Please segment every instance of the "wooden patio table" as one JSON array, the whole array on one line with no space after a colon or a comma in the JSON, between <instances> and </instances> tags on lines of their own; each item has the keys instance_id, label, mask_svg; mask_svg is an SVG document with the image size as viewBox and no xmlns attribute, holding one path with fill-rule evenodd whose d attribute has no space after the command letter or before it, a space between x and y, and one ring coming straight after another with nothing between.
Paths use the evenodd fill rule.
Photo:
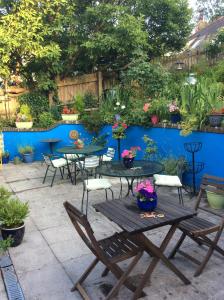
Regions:
<instances>
[{"instance_id":1,"label":"wooden patio table","mask_svg":"<svg viewBox=\"0 0 224 300\"><path fill-rule=\"evenodd\" d=\"M190 284L191 283L164 254L164 252L169 242L172 238L178 225L180 222L196 215L196 211L175 203L169 200L165 197L159 197L157 207L154 211L155 215L164 215L164 217L146 218L142 218L142 212L137 206L135 197L129 197L131 198L120 199L112 201L108 201L94 205L93 207L109 219L121 227L124 231L134 235L139 244L143 244L148 252L153 258L139 283L132 299L140 298L142 290L152 274L156 266L160 260L186 284ZM159 248L149 239L142 233L150 230L161 227L167 225L172 225L161 244Z\"/></svg>"}]
</instances>

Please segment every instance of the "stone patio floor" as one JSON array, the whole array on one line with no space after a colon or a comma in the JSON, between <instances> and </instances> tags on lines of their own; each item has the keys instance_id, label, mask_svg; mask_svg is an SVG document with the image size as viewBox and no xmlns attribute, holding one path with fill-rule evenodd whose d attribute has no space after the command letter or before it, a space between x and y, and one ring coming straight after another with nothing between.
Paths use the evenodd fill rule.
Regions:
<instances>
[{"instance_id":1,"label":"stone patio floor","mask_svg":"<svg viewBox=\"0 0 224 300\"><path fill-rule=\"evenodd\" d=\"M65 200L71 201L75 206L80 207L82 192L82 186L80 182L74 187L68 179L62 180L57 176L53 187L49 187L50 177L43 186L42 180L46 166L39 163L32 164L6 165L0 172L0 184L11 190L22 201L29 201L30 213L26 223L26 231L23 243L19 246L9 250L14 266L25 296L25 300L71 300L82 299L77 292L70 292L72 285L92 260L93 256L76 233L62 205ZM149 281L144 290L147 295L144 299L157 300L163 299L200 300L212 299L217 300L224 300L224 258L215 253L201 276L193 278L195 266L178 254L173 263L191 280L192 284L186 286L170 271L160 262L152 276L151 285ZM101 274L103 267L100 263L87 279L85 285L93 300L103 299L105 291L110 286L114 284L115 280L112 273L102 279ZM119 229L116 225L94 210L90 204L89 209L89 220L98 238L106 237ZM132 279L136 284L151 259L145 254L132 273ZM203 247L199 247L188 239L184 245L188 252L199 258L205 252ZM151 240L159 245L168 229L168 226L147 233ZM90 193L90 203L96 203L105 199L105 193L100 191ZM176 191L164 190L160 189L159 194L163 194L178 202ZM131 294L124 286L116 299L131 299ZM166 251L167 255L179 236L179 232L176 232ZM0 300L7 299L2 281L0 278ZM119 183L117 179L112 179L113 189L118 196L119 188ZM194 199L190 200L188 195L184 195L186 205L193 206ZM224 247L224 234L219 244Z\"/></svg>"}]
</instances>

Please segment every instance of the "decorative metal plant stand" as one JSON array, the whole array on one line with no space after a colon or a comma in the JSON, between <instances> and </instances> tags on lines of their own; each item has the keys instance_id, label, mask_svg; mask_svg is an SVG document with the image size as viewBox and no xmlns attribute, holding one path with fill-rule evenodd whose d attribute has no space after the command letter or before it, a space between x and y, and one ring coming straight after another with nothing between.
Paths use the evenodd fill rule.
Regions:
<instances>
[{"instance_id":1,"label":"decorative metal plant stand","mask_svg":"<svg viewBox=\"0 0 224 300\"><path fill-rule=\"evenodd\" d=\"M191 162L188 162L186 166L186 171L192 174L192 188L191 192L193 196L196 195L196 174L200 173L204 168L204 163L202 162L196 162L195 159L195 153L200 151L202 147L202 143L200 142L190 142L188 143L184 143L184 147L186 151L192 154L192 158Z\"/></svg>"}]
</instances>

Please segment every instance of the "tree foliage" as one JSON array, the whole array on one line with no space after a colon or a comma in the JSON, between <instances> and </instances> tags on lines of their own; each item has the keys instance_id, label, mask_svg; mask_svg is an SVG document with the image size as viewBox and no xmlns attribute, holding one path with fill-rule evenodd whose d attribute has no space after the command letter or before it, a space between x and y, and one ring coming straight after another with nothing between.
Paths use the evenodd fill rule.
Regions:
<instances>
[{"instance_id":1,"label":"tree foliage","mask_svg":"<svg viewBox=\"0 0 224 300\"><path fill-rule=\"evenodd\" d=\"M187 6L187 0L154 0L150 1L136 0L112 0L108 1L102 0L37 0L1 0L0 5L0 76L7 77L12 73L20 73L30 87L46 91L55 90L55 79L56 75L65 76L91 72L97 70L116 70L121 69L139 56L139 52L148 54L149 58L164 54L169 51L178 50L185 44L186 38L190 32L190 11Z\"/></svg>"}]
</instances>

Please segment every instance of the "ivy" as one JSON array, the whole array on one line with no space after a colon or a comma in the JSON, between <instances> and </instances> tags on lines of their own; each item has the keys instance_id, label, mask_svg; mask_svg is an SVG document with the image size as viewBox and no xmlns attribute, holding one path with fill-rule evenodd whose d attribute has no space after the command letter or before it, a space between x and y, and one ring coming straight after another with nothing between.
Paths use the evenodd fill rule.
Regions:
<instances>
[{"instance_id":1,"label":"ivy","mask_svg":"<svg viewBox=\"0 0 224 300\"><path fill-rule=\"evenodd\" d=\"M30 92L19 97L19 101L20 105L25 104L26 104L30 107L30 111L33 119L37 122L39 121L39 118L40 114L49 110L49 101L48 96L47 98L45 94L38 92Z\"/></svg>"}]
</instances>

